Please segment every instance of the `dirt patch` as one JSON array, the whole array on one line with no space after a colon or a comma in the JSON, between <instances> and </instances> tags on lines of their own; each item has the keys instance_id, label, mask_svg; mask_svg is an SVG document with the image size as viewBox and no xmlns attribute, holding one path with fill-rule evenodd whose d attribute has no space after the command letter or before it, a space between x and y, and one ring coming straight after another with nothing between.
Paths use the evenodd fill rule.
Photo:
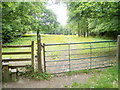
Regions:
<instances>
[{"instance_id":1,"label":"dirt patch","mask_svg":"<svg viewBox=\"0 0 120 90\"><path fill-rule=\"evenodd\" d=\"M81 83L85 83L87 79L88 80L92 75L93 77L92 73L87 74L83 73L81 73L81 74L69 76L65 76L61 75L63 76L58 75L53 78L50 80L33 80L21 77L18 78L20 79L16 82L3 83L3 88L64 88L65 85L69 85L68 86L72 84L74 82Z\"/></svg>"}]
</instances>

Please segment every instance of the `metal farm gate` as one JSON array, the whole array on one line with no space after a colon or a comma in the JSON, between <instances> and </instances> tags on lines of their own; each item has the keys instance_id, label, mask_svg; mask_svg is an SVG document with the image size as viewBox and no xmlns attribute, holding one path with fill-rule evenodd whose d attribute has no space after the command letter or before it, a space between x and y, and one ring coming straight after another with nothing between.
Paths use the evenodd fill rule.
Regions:
<instances>
[{"instance_id":1,"label":"metal farm gate","mask_svg":"<svg viewBox=\"0 0 120 90\"><path fill-rule=\"evenodd\" d=\"M45 72L54 73L59 73L72 71L76 70L80 70L96 68L111 66L117 62L116 55L116 42L118 41L113 40L111 41L105 41L87 42L73 43L69 43L51 44L43 44L43 52L44 66L44 70Z\"/></svg>"}]
</instances>

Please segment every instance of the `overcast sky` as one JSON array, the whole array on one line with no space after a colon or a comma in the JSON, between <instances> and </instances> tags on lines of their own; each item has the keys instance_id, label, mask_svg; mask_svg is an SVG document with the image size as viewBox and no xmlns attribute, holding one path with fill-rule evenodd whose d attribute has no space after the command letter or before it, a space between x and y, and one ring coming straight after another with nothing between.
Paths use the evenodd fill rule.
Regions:
<instances>
[{"instance_id":1,"label":"overcast sky","mask_svg":"<svg viewBox=\"0 0 120 90\"><path fill-rule=\"evenodd\" d=\"M49 2L49 6L47 3L46 7L49 9L54 10L52 11L56 14L57 18L57 21L63 25L65 25L67 21L67 17L68 19L67 14L67 8L65 4L61 3L57 4L53 4L52 2Z\"/></svg>"}]
</instances>

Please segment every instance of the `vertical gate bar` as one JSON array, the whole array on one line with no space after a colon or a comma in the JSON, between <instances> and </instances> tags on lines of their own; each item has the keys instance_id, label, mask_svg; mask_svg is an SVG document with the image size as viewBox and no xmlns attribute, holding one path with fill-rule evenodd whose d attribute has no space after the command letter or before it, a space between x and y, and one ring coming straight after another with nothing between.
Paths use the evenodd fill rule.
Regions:
<instances>
[{"instance_id":1,"label":"vertical gate bar","mask_svg":"<svg viewBox=\"0 0 120 90\"><path fill-rule=\"evenodd\" d=\"M91 70L92 60L92 43L90 43L90 68Z\"/></svg>"},{"instance_id":2,"label":"vertical gate bar","mask_svg":"<svg viewBox=\"0 0 120 90\"><path fill-rule=\"evenodd\" d=\"M32 64L33 69L34 67L34 41L32 41L31 44L31 54Z\"/></svg>"},{"instance_id":3,"label":"vertical gate bar","mask_svg":"<svg viewBox=\"0 0 120 90\"><path fill-rule=\"evenodd\" d=\"M69 60L69 73L71 71L70 68L70 44L69 43L68 48Z\"/></svg>"},{"instance_id":4,"label":"vertical gate bar","mask_svg":"<svg viewBox=\"0 0 120 90\"><path fill-rule=\"evenodd\" d=\"M45 44L43 42L43 53L44 65L44 72L46 72L46 65L45 54Z\"/></svg>"}]
</instances>

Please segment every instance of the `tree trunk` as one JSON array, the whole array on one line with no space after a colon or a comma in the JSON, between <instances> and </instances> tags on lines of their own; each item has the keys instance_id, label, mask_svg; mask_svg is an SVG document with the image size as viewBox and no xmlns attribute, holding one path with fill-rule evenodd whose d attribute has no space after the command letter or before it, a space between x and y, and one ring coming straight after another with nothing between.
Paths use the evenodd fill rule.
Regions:
<instances>
[{"instance_id":1,"label":"tree trunk","mask_svg":"<svg viewBox=\"0 0 120 90\"><path fill-rule=\"evenodd\" d=\"M87 33L86 37L88 37L89 34L88 29L88 18L86 21L87 25L86 26L86 33Z\"/></svg>"},{"instance_id":2,"label":"tree trunk","mask_svg":"<svg viewBox=\"0 0 120 90\"><path fill-rule=\"evenodd\" d=\"M82 36L80 34L80 23L78 21L78 37Z\"/></svg>"}]
</instances>

